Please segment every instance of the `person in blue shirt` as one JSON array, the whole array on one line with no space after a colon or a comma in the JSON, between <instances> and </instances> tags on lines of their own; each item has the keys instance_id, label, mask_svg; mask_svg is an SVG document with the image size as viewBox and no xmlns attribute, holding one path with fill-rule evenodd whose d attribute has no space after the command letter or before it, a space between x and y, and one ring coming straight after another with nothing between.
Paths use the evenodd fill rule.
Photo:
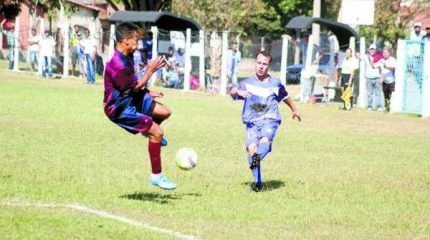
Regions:
<instances>
[{"instance_id":1,"label":"person in blue shirt","mask_svg":"<svg viewBox=\"0 0 430 240\"><path fill-rule=\"evenodd\" d=\"M244 100L242 115L242 120L246 127L246 149L248 154L247 159L255 181L252 187L253 191L257 192L261 191L263 187L261 173L260 161L264 159L271 150L271 146L278 128L281 122L281 116L279 110L279 104L281 101L287 104L291 110L293 119L297 119L301 122L301 115L292 99L290 98L285 86L281 83L279 79L272 77L268 73L272 59L271 55L263 51L256 54L255 67L256 75L245 79L231 88L230 95L236 100Z\"/></svg>"}]
</instances>

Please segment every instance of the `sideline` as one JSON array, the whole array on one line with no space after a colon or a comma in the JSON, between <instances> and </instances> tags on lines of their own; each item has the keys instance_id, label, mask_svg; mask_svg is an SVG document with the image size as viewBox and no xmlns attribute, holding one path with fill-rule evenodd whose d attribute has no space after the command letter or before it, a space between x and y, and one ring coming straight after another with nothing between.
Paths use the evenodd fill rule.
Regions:
<instances>
[{"instance_id":1,"label":"sideline","mask_svg":"<svg viewBox=\"0 0 430 240\"><path fill-rule=\"evenodd\" d=\"M51 208L64 208L68 209L75 210L88 214L108 219L110 219L124 223L134 226L147 229L156 232L168 235L173 236L179 239L191 240L195 240L200 239L194 236L182 233L172 230L157 227L145 222L141 222L133 220L124 216L115 215L103 210L93 209L77 203L73 204L60 204L50 203L36 202L25 200L10 199L10 200L0 200L0 206L23 207Z\"/></svg>"}]
</instances>

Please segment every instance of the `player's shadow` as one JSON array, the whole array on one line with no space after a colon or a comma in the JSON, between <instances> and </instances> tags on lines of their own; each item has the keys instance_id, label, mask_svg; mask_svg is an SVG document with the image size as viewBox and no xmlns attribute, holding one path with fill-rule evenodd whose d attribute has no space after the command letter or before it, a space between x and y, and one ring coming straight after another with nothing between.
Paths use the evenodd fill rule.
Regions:
<instances>
[{"instance_id":1,"label":"player's shadow","mask_svg":"<svg viewBox=\"0 0 430 240\"><path fill-rule=\"evenodd\" d=\"M145 201L149 201L161 204L167 204L174 200L179 200L183 198L185 196L189 196L198 197L202 195L200 194L193 193L177 194L165 194L154 192L134 192L136 193L122 195L120 198L125 198L131 200Z\"/></svg>"},{"instance_id":2,"label":"player's shadow","mask_svg":"<svg viewBox=\"0 0 430 240\"><path fill-rule=\"evenodd\" d=\"M280 180L270 180L266 181L263 181L263 185L264 187L262 191L272 191L281 188L285 186L285 182ZM254 182L253 182L247 181L249 182L244 182L243 185L247 185L250 186L254 184Z\"/></svg>"}]
</instances>

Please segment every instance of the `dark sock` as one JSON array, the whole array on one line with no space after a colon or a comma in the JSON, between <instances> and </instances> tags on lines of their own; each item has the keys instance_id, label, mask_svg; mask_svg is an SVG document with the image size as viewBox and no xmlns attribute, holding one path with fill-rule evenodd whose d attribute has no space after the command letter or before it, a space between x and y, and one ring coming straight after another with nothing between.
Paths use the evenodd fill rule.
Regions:
<instances>
[{"instance_id":1,"label":"dark sock","mask_svg":"<svg viewBox=\"0 0 430 240\"><path fill-rule=\"evenodd\" d=\"M150 157L152 172L153 174L157 174L161 173L162 169L161 166L161 144L159 143L149 141L148 148L149 153Z\"/></svg>"}]
</instances>

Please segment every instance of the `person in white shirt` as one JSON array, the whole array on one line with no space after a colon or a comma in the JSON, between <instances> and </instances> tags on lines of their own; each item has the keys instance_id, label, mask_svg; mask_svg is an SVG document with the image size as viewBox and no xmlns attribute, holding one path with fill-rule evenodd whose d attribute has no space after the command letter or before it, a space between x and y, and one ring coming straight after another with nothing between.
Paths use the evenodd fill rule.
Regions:
<instances>
[{"instance_id":1,"label":"person in white shirt","mask_svg":"<svg viewBox=\"0 0 430 240\"><path fill-rule=\"evenodd\" d=\"M32 28L31 33L31 35L29 39L29 49L28 47L29 53L29 61L31 65L32 72L36 71L36 69L35 65L38 64L39 50L39 45L40 37L37 33L36 29L34 28Z\"/></svg>"},{"instance_id":2,"label":"person in white shirt","mask_svg":"<svg viewBox=\"0 0 430 240\"><path fill-rule=\"evenodd\" d=\"M380 69L378 65L379 62L382 58L382 54L376 50L376 44L370 44L368 53L360 58L364 61L365 65L365 73L367 90L368 100L368 109L369 111L373 110L374 105L376 105L378 111L383 111L382 106L381 96L382 88Z\"/></svg>"},{"instance_id":3,"label":"person in white shirt","mask_svg":"<svg viewBox=\"0 0 430 240\"><path fill-rule=\"evenodd\" d=\"M414 25L413 31L411 31L410 38L410 40L419 41L421 41L425 33L422 29L422 25L421 22L416 22Z\"/></svg>"},{"instance_id":4,"label":"person in white shirt","mask_svg":"<svg viewBox=\"0 0 430 240\"><path fill-rule=\"evenodd\" d=\"M395 91L395 74L396 60L395 58L391 56L391 49L389 48L384 48L383 53L383 59L380 60L378 66L379 64L381 71L381 77L382 87L384 95L385 101L385 105L386 111L390 112L391 95L393 94L391 93Z\"/></svg>"},{"instance_id":5,"label":"person in white shirt","mask_svg":"<svg viewBox=\"0 0 430 240\"><path fill-rule=\"evenodd\" d=\"M52 59L54 48L56 43L55 41L50 34L48 30L46 30L42 38L39 42L39 51L42 67L42 77L46 77L47 74L48 78L52 78Z\"/></svg>"},{"instance_id":6,"label":"person in white shirt","mask_svg":"<svg viewBox=\"0 0 430 240\"><path fill-rule=\"evenodd\" d=\"M237 43L233 43L230 49L228 49L227 54L227 74L229 81L233 85L237 84L238 74L239 65L241 60L241 53L238 49L238 47Z\"/></svg>"},{"instance_id":7,"label":"person in white shirt","mask_svg":"<svg viewBox=\"0 0 430 240\"><path fill-rule=\"evenodd\" d=\"M97 49L97 43L95 39L91 36L90 32L87 28L85 31L85 39L80 42L81 45L83 50L85 62L85 71L87 80L87 84L94 84L95 82L95 64Z\"/></svg>"}]
</instances>

